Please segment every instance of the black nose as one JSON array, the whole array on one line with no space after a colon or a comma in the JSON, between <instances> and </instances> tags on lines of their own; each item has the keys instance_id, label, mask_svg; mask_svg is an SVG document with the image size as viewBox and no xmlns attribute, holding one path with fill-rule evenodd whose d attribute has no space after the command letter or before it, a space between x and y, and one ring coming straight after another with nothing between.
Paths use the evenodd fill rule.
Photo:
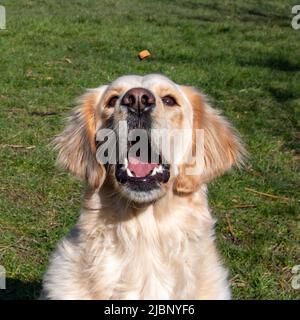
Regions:
<instances>
[{"instance_id":1,"label":"black nose","mask_svg":"<svg viewBox=\"0 0 300 320\"><path fill-rule=\"evenodd\" d=\"M125 106L129 109L128 110L134 113L140 114L142 113L151 111L155 106L155 98L153 94L148 90L143 88L133 88L126 92L121 101L121 105Z\"/></svg>"}]
</instances>

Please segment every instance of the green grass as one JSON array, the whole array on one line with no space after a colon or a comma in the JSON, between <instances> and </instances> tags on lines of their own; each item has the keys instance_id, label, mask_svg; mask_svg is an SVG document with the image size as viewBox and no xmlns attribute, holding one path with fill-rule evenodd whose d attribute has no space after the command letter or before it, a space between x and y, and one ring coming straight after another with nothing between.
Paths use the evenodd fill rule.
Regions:
<instances>
[{"instance_id":1,"label":"green grass","mask_svg":"<svg viewBox=\"0 0 300 320\"><path fill-rule=\"evenodd\" d=\"M300 299L300 291L291 287L292 267L300 263L299 155L300 59L300 30L293 30L290 26L292 1L239 1L119 0L28 1L22 0L1 0L7 11L7 30L0 30L0 243L0 262L7 270L7 290L0 290L0 299L15 298L34 298L38 295L42 277L50 254L58 241L74 225L79 213L83 184L55 167L55 154L48 145L55 134L61 131L64 118L73 106L75 98L89 88L109 82L122 74L163 73L179 83L196 86L210 96L214 105L223 110L240 132L251 155L245 170L221 177L209 186L211 205L218 220L217 229L218 246L226 263L230 269L234 299ZM137 59L137 53L143 49L151 50L152 58L142 62ZM289 200L274 199L251 192L245 187L287 198ZM39 116L31 112L57 112L53 115ZM8 145L36 146L31 149L9 147ZM254 207L235 208L242 204Z\"/></svg>"}]
</instances>

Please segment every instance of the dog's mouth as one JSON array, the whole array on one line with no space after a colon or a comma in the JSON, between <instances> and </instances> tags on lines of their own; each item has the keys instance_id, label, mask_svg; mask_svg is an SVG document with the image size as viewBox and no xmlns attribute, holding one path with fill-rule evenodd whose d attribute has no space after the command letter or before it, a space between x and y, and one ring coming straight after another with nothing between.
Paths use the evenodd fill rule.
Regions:
<instances>
[{"instance_id":1,"label":"dog's mouth","mask_svg":"<svg viewBox=\"0 0 300 320\"><path fill-rule=\"evenodd\" d=\"M161 184L167 183L170 177L170 165L165 163L161 155L156 156L157 161L151 161L150 155L147 160L142 160L141 157L131 155L129 152L122 163L118 163L115 168L115 176L117 181L121 184L125 184L135 191L148 191L157 188L159 188ZM149 154L151 154L151 150L150 150Z\"/></svg>"},{"instance_id":2,"label":"dog's mouth","mask_svg":"<svg viewBox=\"0 0 300 320\"><path fill-rule=\"evenodd\" d=\"M116 169L116 177L117 181L123 184L129 181L132 182L137 182L137 183L141 182L146 183L151 181L160 183L164 183L168 182L170 175L169 165L164 164L160 163L153 163L145 162L137 158L133 157L129 157L128 159L124 159L125 164L117 164Z\"/></svg>"}]
</instances>

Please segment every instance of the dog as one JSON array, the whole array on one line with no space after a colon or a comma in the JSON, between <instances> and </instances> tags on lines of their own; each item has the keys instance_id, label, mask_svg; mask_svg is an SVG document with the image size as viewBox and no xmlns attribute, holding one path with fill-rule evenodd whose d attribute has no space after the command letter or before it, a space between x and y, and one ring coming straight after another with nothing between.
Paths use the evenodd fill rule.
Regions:
<instances>
[{"instance_id":1,"label":"dog","mask_svg":"<svg viewBox=\"0 0 300 320\"><path fill-rule=\"evenodd\" d=\"M79 104L70 117L63 132L55 138L54 144L58 154L58 164L86 182L86 188L80 217L74 229L59 244L52 257L43 279L42 299L210 299L230 299L231 295L227 271L218 255L214 237L214 221L207 200L207 183L234 166L241 167L246 152L238 134L224 117L208 103L206 96L193 87L176 84L167 77L157 74L149 74L144 76L130 75L120 77L111 83L88 91L81 97ZM139 140L121 142L127 133L134 132L135 128L148 133L152 130L165 130L162 138L170 141L169 132L176 130L193 133L185 136L183 143L170 143L174 148L168 155L158 144L159 139L149 141L145 144L157 158L156 163L148 158L139 159L138 154L129 156L128 147L133 148ZM116 144L109 156L116 155L116 162L106 163L100 160L106 156L102 146L110 146L113 140ZM197 162L195 155L198 144L202 146L199 153L202 160ZM105 131L108 137L116 137L108 143L99 132ZM204 138L198 142L196 132L199 128ZM120 123L128 126L120 133Z\"/></svg>"}]
</instances>

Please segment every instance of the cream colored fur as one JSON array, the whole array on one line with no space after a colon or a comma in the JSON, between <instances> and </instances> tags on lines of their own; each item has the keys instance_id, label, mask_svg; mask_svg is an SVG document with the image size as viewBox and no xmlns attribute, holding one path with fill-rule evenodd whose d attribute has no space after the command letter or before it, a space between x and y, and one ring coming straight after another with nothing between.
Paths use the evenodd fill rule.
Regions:
<instances>
[{"instance_id":1,"label":"cream colored fur","mask_svg":"<svg viewBox=\"0 0 300 320\"><path fill-rule=\"evenodd\" d=\"M230 291L226 271L217 253L214 236L214 222L207 201L207 191L205 183L213 177L222 173L238 161L243 150L236 135L225 120L208 106L202 95L187 87L181 88L162 76L149 75L147 85L156 93L157 87L172 85L182 97L184 105L182 122L188 117L194 117L194 127L200 125L209 128L209 146L205 146L205 150L210 150L205 163L209 175L189 178L178 173L171 177L164 196L153 203L141 206L134 205L120 195L118 189L113 189L112 184L103 180L103 167L97 166L91 145L97 125L97 121L101 121L101 115L95 111L94 123L86 125L88 109L84 109L85 100L77 111L77 116L73 116L68 127L55 141L59 150L59 162L78 176L85 177L87 184L83 205L78 223L68 236L62 239L51 258L44 280L42 298L49 299L230 299ZM123 93L131 87L146 85L143 78L134 76L120 79L113 84L119 88L121 83ZM92 91L88 104L98 108L105 99L106 91L102 88ZM78 126L77 135L72 136L72 126L75 117ZM73 159L79 153L80 159ZM73 144L67 144L71 138ZM200 112L197 119L195 113Z\"/></svg>"}]
</instances>

